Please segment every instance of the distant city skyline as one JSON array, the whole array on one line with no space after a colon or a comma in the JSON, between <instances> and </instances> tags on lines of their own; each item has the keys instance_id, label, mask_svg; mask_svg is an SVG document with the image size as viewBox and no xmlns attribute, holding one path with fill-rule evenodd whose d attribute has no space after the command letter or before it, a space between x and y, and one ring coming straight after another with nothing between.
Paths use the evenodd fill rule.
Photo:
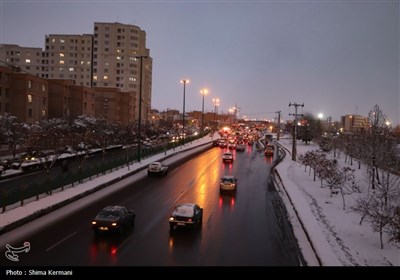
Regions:
<instances>
[{"instance_id":1,"label":"distant city skyline","mask_svg":"<svg viewBox=\"0 0 400 280\"><path fill-rule=\"evenodd\" d=\"M0 44L15 44L25 47L35 47L44 48L45 36L51 34L93 34L93 22L115 22L136 25L146 32L147 38L146 43L153 61L152 108L160 110L175 109L182 111L182 78L191 80L186 86L186 111L202 110L202 97L200 90L207 88L209 93L205 98L205 112L214 110L213 97L221 100L217 111L226 113L237 104L240 116L270 119L276 117L276 111L281 111L283 120L294 119L288 114L294 112L293 107L289 107L290 102L305 103L300 113L323 114L323 118L331 116L333 121L340 121L340 116L348 114L367 115L377 103L393 125L400 124L399 66L399 18L400 10L398 1L234 1L83 1L38 1L0 0Z\"/></svg>"}]
</instances>

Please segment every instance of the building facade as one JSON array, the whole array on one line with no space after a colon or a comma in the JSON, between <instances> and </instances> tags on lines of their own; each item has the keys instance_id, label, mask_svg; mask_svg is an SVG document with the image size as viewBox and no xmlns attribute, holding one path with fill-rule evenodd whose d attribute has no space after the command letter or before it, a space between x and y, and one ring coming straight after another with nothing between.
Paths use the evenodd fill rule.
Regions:
<instances>
[{"instance_id":1,"label":"building facade","mask_svg":"<svg viewBox=\"0 0 400 280\"><path fill-rule=\"evenodd\" d=\"M22 47L18 45L10 44L2 44L0 47L0 61L6 65L12 66L19 67L20 71L32 74L39 77L43 77L43 59L42 61L43 52L41 48L26 47Z\"/></svg>"},{"instance_id":2,"label":"building facade","mask_svg":"<svg viewBox=\"0 0 400 280\"><path fill-rule=\"evenodd\" d=\"M365 131L369 128L369 124L368 119L369 118L358 115L346 115L341 117L341 124L344 132L358 132Z\"/></svg>"},{"instance_id":3,"label":"building facade","mask_svg":"<svg viewBox=\"0 0 400 280\"><path fill-rule=\"evenodd\" d=\"M146 33L137 26L118 23L105 23L95 22L94 27L94 33L79 35L51 34L45 36L45 50L43 51L39 48L27 48L16 45L0 45L0 59L5 67L12 67L16 69L7 71L25 73L27 78L33 75L48 80L51 88L49 94L50 104L50 112L41 108L37 116L54 117L70 118L82 114L99 114L103 115L107 112L108 121L115 120L120 123L133 124L139 120L139 111L141 111L142 124L147 123L151 112L152 72L152 60L149 49L146 48ZM0 113L14 110L18 103L12 108L8 99L11 88L2 84L0 94ZM105 98L111 107L105 110L103 106L99 105L99 98ZM114 108L112 104L115 100L119 105ZM85 96L93 96L93 98L85 99ZM116 92L122 96L115 96ZM110 95L114 97L105 97Z\"/></svg>"},{"instance_id":4,"label":"building facade","mask_svg":"<svg viewBox=\"0 0 400 280\"><path fill-rule=\"evenodd\" d=\"M135 97L134 106L131 111L133 114L129 116L130 121L138 120L139 106L141 106L141 118L143 122L147 121L150 113L151 105L152 65L152 60L149 49L146 48L146 33L137 26L118 23L107 23L95 22L94 27L93 60L93 87L112 87L119 88L124 92L132 92ZM142 98L139 98L140 94Z\"/></svg>"},{"instance_id":5,"label":"building facade","mask_svg":"<svg viewBox=\"0 0 400 280\"><path fill-rule=\"evenodd\" d=\"M85 35L71 35L53 34L51 35L46 35L45 40L45 48L43 62L43 78L50 79L60 79L73 80L75 84L88 87L92 85L91 78L92 80L92 53L93 35L89 34Z\"/></svg>"}]
</instances>

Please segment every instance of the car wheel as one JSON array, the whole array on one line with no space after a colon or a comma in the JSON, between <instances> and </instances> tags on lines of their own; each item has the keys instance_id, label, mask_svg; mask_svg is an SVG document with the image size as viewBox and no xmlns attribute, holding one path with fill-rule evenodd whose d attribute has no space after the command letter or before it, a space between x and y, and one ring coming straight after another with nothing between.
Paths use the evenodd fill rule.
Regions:
<instances>
[{"instance_id":1,"label":"car wheel","mask_svg":"<svg viewBox=\"0 0 400 280\"><path fill-rule=\"evenodd\" d=\"M175 225L171 223L170 226L170 231L173 231L175 226L173 226Z\"/></svg>"}]
</instances>

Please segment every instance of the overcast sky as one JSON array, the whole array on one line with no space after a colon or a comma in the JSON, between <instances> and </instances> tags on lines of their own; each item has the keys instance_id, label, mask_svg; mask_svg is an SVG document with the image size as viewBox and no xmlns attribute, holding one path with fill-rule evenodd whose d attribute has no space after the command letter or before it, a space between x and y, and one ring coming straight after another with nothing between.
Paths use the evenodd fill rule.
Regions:
<instances>
[{"instance_id":1,"label":"overcast sky","mask_svg":"<svg viewBox=\"0 0 400 280\"><path fill-rule=\"evenodd\" d=\"M272 119L277 115L273 112L282 111L282 119L292 118L288 113L294 113L294 107L289 107L290 102L305 103L300 113L324 114L324 118L331 115L333 120L339 120L341 115L358 113L366 116L375 104L379 105L392 123L400 124L399 59L399 1L219 1L68 1L54 0L40 1L0 0L0 43L44 48L46 34L93 34L94 22L116 22L135 25L146 31L148 48L153 59L153 80L152 107L159 110L172 109L182 110L183 88L179 81L184 78L191 80L186 89L186 111L201 110L202 102L200 90L206 87L210 93L205 98L205 112L214 110L213 98L220 98L219 112L226 112L236 104L240 107L240 116Z\"/></svg>"}]
</instances>

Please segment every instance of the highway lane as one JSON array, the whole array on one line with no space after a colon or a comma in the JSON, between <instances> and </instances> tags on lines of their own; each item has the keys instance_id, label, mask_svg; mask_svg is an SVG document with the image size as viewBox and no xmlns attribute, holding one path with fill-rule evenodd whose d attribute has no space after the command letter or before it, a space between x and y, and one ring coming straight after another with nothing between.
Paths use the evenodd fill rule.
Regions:
<instances>
[{"instance_id":1,"label":"highway lane","mask_svg":"<svg viewBox=\"0 0 400 280\"><path fill-rule=\"evenodd\" d=\"M1 253L4 259L1 264L8 265L51 266L55 265L78 266L116 265L131 266L183 266L187 265L202 266L256 266L299 265L302 258L290 227L286 219L280 198L269 181L270 161L260 152L251 147L246 147L246 152L235 152L235 159L233 163L222 163L223 150L217 147L189 159L180 166L172 169L165 178L145 178L110 196L98 201L75 213L60 220L12 245L19 246L25 241L31 242L31 250L25 254L20 254L20 262L11 262L5 259L3 247ZM121 204L135 210L137 215L135 227L121 235L105 235L95 236L90 227L90 221L103 206ZM191 230L179 229L171 233L169 229L168 218L175 204L183 202L195 202L204 208L203 224L201 228ZM225 174L231 174L239 178L237 195L220 194L218 186L220 177Z\"/></svg>"}]
</instances>

